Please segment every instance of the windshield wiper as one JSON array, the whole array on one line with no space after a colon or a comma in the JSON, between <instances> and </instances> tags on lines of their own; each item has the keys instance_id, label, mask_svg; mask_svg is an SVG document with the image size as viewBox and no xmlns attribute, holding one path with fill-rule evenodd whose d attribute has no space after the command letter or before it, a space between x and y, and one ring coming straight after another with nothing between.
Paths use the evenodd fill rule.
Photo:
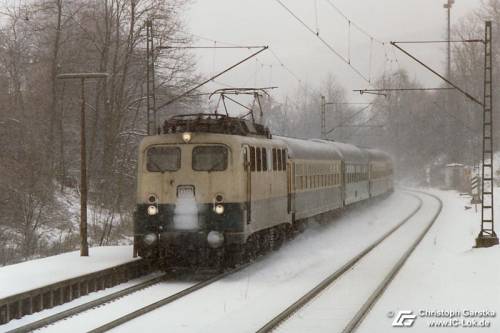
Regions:
<instances>
[{"instance_id":1,"label":"windshield wiper","mask_svg":"<svg viewBox=\"0 0 500 333\"><path fill-rule=\"evenodd\" d=\"M216 171L217 167L218 169L224 161L225 160L221 160L217 161L217 162L213 164L211 168L207 170L209 172Z\"/></svg>"},{"instance_id":2,"label":"windshield wiper","mask_svg":"<svg viewBox=\"0 0 500 333\"><path fill-rule=\"evenodd\" d=\"M164 170L152 159L150 159L149 162L155 166L159 172L163 173L166 171Z\"/></svg>"}]
</instances>

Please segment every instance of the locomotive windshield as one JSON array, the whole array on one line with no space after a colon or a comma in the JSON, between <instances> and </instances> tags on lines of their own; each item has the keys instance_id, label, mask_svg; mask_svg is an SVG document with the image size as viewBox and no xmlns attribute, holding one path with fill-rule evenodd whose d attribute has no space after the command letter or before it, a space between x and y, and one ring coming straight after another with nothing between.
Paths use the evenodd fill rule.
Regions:
<instances>
[{"instance_id":1,"label":"locomotive windshield","mask_svg":"<svg viewBox=\"0 0 500 333\"><path fill-rule=\"evenodd\" d=\"M193 170L198 171L222 171L226 170L227 166L228 158L228 151L226 147L222 146L198 146L193 149L192 158L192 166Z\"/></svg>"},{"instance_id":2,"label":"locomotive windshield","mask_svg":"<svg viewBox=\"0 0 500 333\"><path fill-rule=\"evenodd\" d=\"M176 171L180 168L180 162L181 152L179 148L175 147L150 147L147 152L147 170L151 172L155 172Z\"/></svg>"}]
</instances>

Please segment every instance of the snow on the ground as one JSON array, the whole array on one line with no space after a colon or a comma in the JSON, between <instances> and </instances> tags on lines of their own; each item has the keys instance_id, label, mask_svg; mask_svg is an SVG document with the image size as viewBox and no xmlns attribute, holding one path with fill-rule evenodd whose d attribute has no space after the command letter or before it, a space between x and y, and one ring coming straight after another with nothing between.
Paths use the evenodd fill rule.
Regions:
<instances>
[{"instance_id":1,"label":"snow on the ground","mask_svg":"<svg viewBox=\"0 0 500 333\"><path fill-rule=\"evenodd\" d=\"M117 328L113 332L135 332L146 329L150 331L195 332L205 331L230 332L254 332L275 315L279 313L369 244L379 237L412 211L418 204L416 199L405 194L397 193L383 201L376 202L364 207L358 207L352 210L328 226L314 226L298 237L284 246L280 251L271 254L242 271L198 291L173 303ZM108 313L110 321L114 318L114 313ZM76 320L72 327L79 327Z\"/></svg>"},{"instance_id":2,"label":"snow on the ground","mask_svg":"<svg viewBox=\"0 0 500 333\"><path fill-rule=\"evenodd\" d=\"M132 258L132 246L108 246L102 247L89 248L89 257L80 257L79 251L71 252L3 267L0 267L0 299L54 283L91 273L123 264L131 261L138 260L138 258Z\"/></svg>"},{"instance_id":3,"label":"snow on the ground","mask_svg":"<svg viewBox=\"0 0 500 333\"><path fill-rule=\"evenodd\" d=\"M457 192L429 190L443 200L444 207L440 217L391 284L390 289L384 294L360 327L359 332L386 332L391 331L393 320L392 315L404 310L411 310L417 317L412 328L401 329L410 332L461 332L461 327L434 328L429 326L440 322L464 325L469 325L473 322L488 322L490 326L485 328L466 328L466 332L500 332L500 321L499 317L500 305L500 247L473 249L480 226L480 205L477 214L473 208L465 210L465 206L470 206L470 197L460 197ZM485 314L495 312L495 317L465 317L468 311L481 311ZM424 317L419 315L421 311L444 312L442 317ZM446 312L459 312L459 315L452 318L446 316ZM496 188L495 195L500 199L500 191ZM497 222L500 217L497 208L496 214Z\"/></svg>"}]
</instances>

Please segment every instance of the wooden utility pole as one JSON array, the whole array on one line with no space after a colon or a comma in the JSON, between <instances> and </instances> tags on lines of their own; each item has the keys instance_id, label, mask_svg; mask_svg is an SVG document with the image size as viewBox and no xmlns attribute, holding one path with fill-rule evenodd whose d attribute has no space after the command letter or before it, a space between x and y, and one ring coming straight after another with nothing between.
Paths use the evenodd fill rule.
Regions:
<instances>
[{"instance_id":1,"label":"wooden utility pole","mask_svg":"<svg viewBox=\"0 0 500 333\"><path fill-rule=\"evenodd\" d=\"M80 133L80 152L81 156L80 167L80 244L80 256L89 256L87 228L87 193L88 195L87 187L88 183L87 179L86 146L85 106L86 104L85 97L85 79L106 79L109 75L106 73L67 73L57 75L57 79L79 79L81 83Z\"/></svg>"}]
</instances>

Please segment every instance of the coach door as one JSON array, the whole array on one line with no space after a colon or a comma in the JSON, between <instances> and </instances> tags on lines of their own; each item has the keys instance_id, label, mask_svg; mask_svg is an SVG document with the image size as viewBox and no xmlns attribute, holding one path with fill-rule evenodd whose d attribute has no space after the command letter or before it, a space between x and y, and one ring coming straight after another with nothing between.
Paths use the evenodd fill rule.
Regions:
<instances>
[{"instance_id":1,"label":"coach door","mask_svg":"<svg viewBox=\"0 0 500 333\"><path fill-rule=\"evenodd\" d=\"M290 160L287 160L287 210L289 214L294 212L295 210L294 193L293 188L294 190L294 183L295 167L294 163L290 162Z\"/></svg>"},{"instance_id":2,"label":"coach door","mask_svg":"<svg viewBox=\"0 0 500 333\"><path fill-rule=\"evenodd\" d=\"M252 175L251 171L252 164L251 151L250 147L245 145L243 146L244 160L244 174L246 186L246 200L247 220L247 224L249 224L251 220L252 200L252 184L251 179ZM255 151L252 152L255 154Z\"/></svg>"}]
</instances>

